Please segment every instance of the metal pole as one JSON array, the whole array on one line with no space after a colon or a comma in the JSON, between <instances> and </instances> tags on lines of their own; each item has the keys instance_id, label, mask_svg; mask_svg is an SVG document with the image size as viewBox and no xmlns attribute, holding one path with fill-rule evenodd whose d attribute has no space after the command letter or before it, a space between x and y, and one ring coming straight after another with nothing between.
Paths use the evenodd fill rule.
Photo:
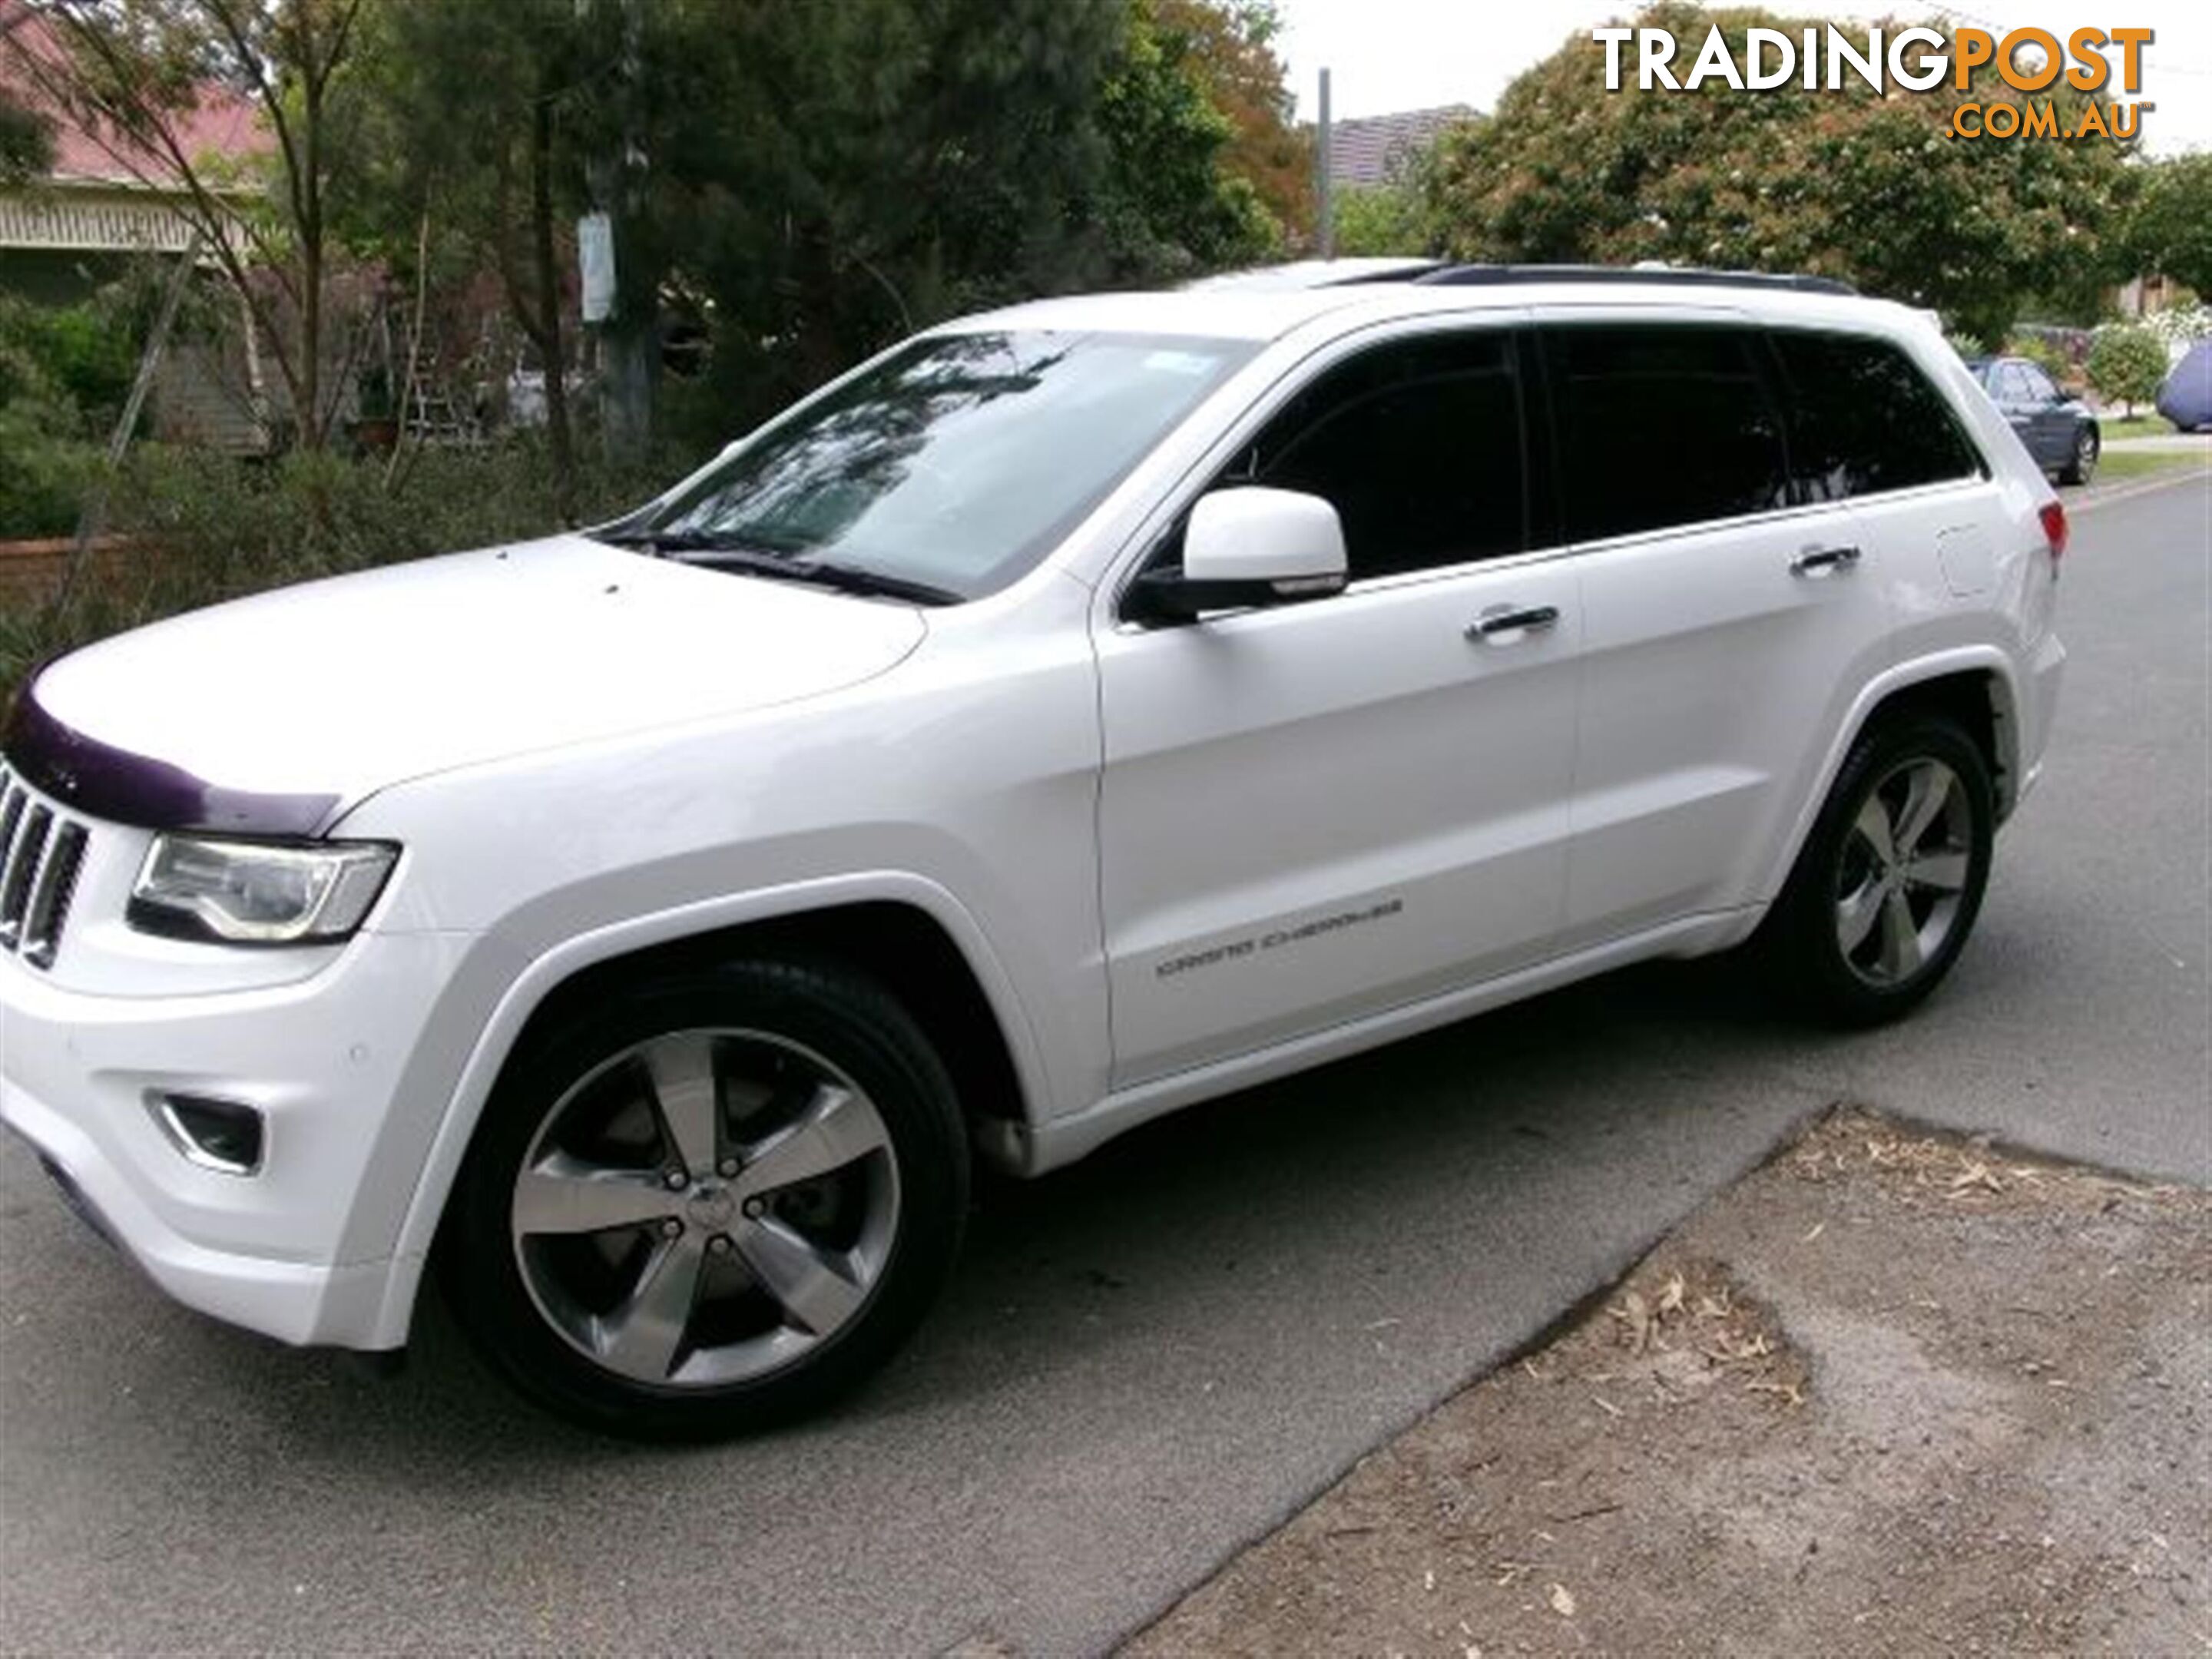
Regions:
<instances>
[{"instance_id":1,"label":"metal pole","mask_svg":"<svg viewBox=\"0 0 2212 1659\"><path fill-rule=\"evenodd\" d=\"M1320 70L1316 155L1316 187L1317 192L1316 243L1319 257L1325 261L1334 258L1332 178L1333 147L1330 70L1325 67Z\"/></svg>"}]
</instances>

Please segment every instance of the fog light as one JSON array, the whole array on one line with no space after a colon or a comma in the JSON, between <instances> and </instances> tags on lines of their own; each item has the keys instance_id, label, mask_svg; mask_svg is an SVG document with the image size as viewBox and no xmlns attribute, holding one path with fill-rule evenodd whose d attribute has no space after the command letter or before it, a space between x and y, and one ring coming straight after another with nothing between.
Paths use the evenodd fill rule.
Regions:
<instances>
[{"instance_id":1,"label":"fog light","mask_svg":"<svg viewBox=\"0 0 2212 1659\"><path fill-rule=\"evenodd\" d=\"M264 1124L261 1112L246 1104L207 1097L164 1093L149 1097L157 1120L179 1152L191 1164L227 1174L244 1176L256 1174L261 1164L264 1149Z\"/></svg>"}]
</instances>

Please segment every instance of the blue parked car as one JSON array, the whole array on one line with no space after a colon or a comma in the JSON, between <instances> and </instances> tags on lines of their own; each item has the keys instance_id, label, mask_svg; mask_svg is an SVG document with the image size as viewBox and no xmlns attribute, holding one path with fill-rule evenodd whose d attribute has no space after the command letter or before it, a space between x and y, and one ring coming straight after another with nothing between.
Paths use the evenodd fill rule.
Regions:
<instances>
[{"instance_id":1,"label":"blue parked car","mask_svg":"<svg viewBox=\"0 0 2212 1659\"><path fill-rule=\"evenodd\" d=\"M2101 452L2101 432L2095 416L2085 404L2060 389L2038 364L2023 357L2002 356L1969 360L1967 364L2039 466L2064 484L2086 484L2094 475Z\"/></svg>"}]
</instances>

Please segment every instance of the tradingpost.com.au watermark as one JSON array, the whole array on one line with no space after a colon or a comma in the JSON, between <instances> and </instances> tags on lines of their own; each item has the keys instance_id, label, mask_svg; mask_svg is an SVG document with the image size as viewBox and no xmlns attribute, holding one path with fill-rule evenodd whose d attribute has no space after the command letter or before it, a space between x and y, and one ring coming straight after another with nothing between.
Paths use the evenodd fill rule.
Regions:
<instances>
[{"instance_id":1,"label":"tradingpost.com.au watermark","mask_svg":"<svg viewBox=\"0 0 2212 1659\"><path fill-rule=\"evenodd\" d=\"M1988 65L2025 100L1960 101L1952 112L1948 130L1958 137L2134 138L2148 100L2094 100L2114 78L2107 50L2118 53L2120 90L2140 91L2142 50L2154 39L2151 27L2076 27L2063 38L2040 27L2019 27L1999 35L1973 27L1944 33L1923 25L1888 32L1876 26L1853 36L1832 26L1804 27L1799 33L1756 26L1745 30L1741 50L1716 23L1686 70L1677 75L1680 45L1666 28L1617 27L1593 29L1590 39L1606 51L1606 88L1620 91L1632 42L1638 89L1685 91L1717 82L1738 91L1765 91L1796 82L1808 90L1841 91L1856 79L1886 96L1892 87L1915 93L1932 91L1948 79L1954 90L1969 91L1974 70ZM2066 87L2092 98L2069 110L2032 95L2052 88L2063 75Z\"/></svg>"}]
</instances>

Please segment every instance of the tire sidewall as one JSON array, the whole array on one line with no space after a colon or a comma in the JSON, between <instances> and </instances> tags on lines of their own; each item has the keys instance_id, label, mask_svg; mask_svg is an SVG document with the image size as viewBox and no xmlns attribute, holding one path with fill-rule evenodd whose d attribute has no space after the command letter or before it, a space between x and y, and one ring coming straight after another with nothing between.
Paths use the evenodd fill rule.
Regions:
<instances>
[{"instance_id":1,"label":"tire sidewall","mask_svg":"<svg viewBox=\"0 0 2212 1659\"><path fill-rule=\"evenodd\" d=\"M744 963L670 977L613 996L515 1055L494 1092L453 1190L440 1267L448 1296L470 1335L497 1370L525 1394L560 1414L601 1430L647 1439L708 1439L770 1425L817 1407L878 1370L920 1322L951 1271L965 1219L969 1174L963 1131L951 1085L943 1066L905 1010L870 982L838 970L775 963ZM764 1376L707 1389L659 1387L617 1376L592 1364L547 1324L524 1284L509 1231L515 1175L553 1106L580 1077L633 1045L669 1031L717 1027L755 1029L787 1038L828 1060L870 1097L889 1134L900 1178L900 1223L887 1260L866 1300L847 1324L787 1366Z\"/></svg>"}]
</instances>

